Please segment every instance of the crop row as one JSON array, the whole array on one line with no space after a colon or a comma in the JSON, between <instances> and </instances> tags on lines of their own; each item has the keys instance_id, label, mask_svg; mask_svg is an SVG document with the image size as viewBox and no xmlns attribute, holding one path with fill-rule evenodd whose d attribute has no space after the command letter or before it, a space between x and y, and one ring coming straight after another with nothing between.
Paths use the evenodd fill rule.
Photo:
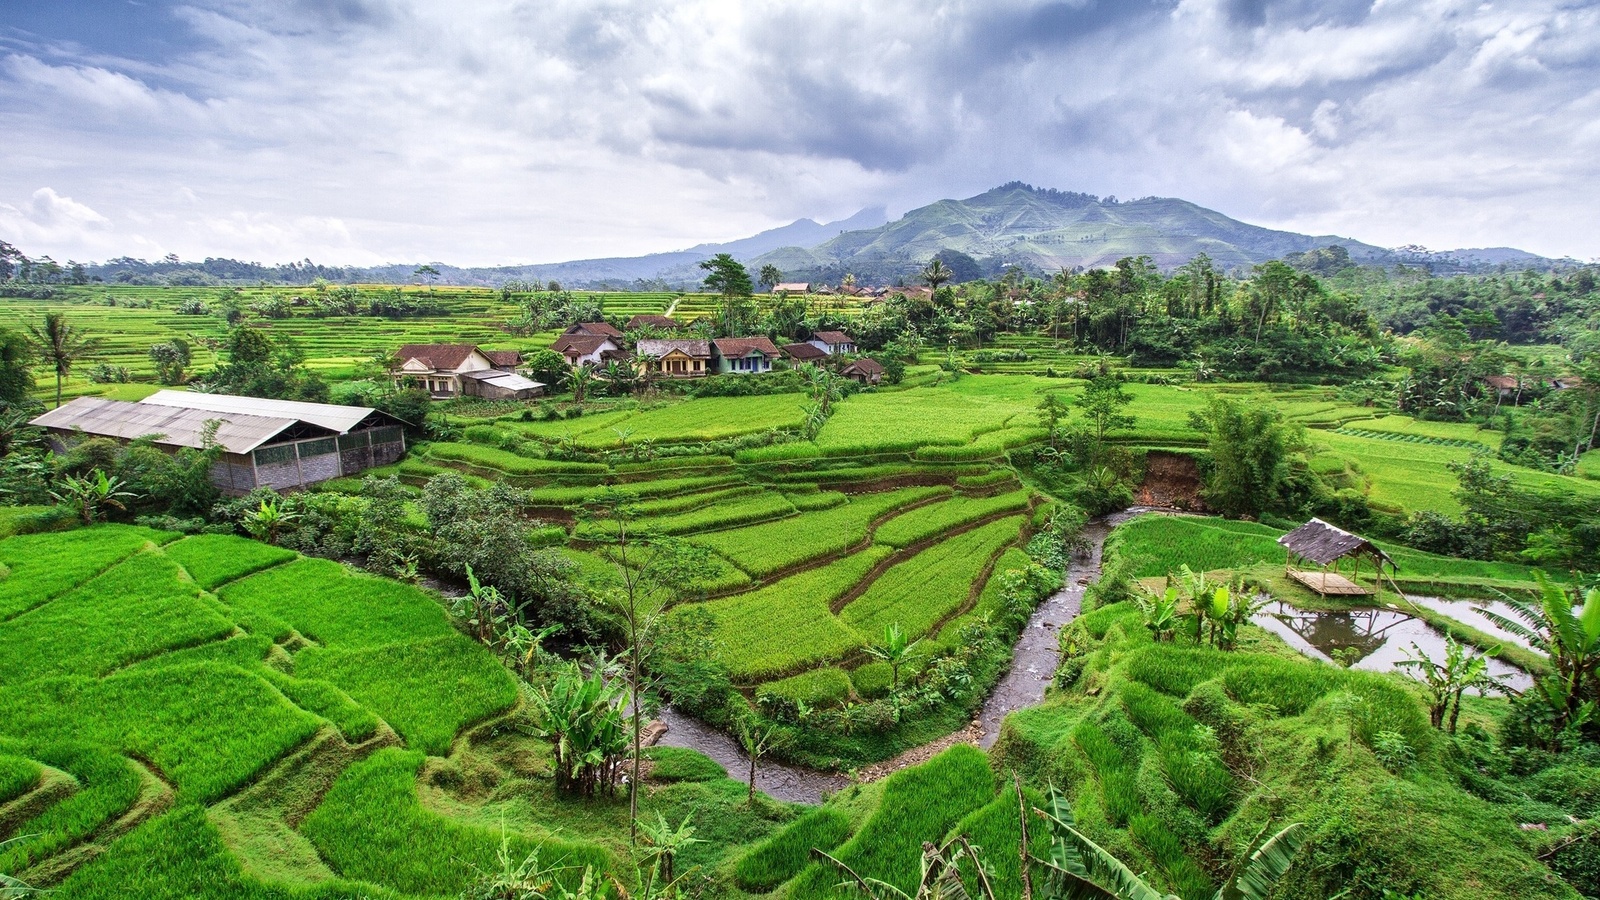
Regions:
<instances>
[{"instance_id":1,"label":"crop row","mask_svg":"<svg viewBox=\"0 0 1600 900\"><path fill-rule=\"evenodd\" d=\"M1384 431L1376 431L1346 427L1337 429L1336 433L1357 437L1416 444L1449 447L1457 447L1478 450L1489 450L1487 446L1480 442L1469 440L1437 437L1417 434L1408 434Z\"/></svg>"},{"instance_id":2,"label":"crop row","mask_svg":"<svg viewBox=\"0 0 1600 900\"><path fill-rule=\"evenodd\" d=\"M1004 494L985 498L957 497L910 511L894 518L878 529L875 541L897 547L905 547L935 537L957 527L999 512L1025 509L1029 503L1030 491L1023 489Z\"/></svg>"},{"instance_id":3,"label":"crop row","mask_svg":"<svg viewBox=\"0 0 1600 900\"><path fill-rule=\"evenodd\" d=\"M881 635L886 626L898 624L913 636L923 635L967 600L976 581L992 557L1006 545L1017 540L1022 517L1009 517L943 541L889 568L860 596L844 608L841 618L865 636Z\"/></svg>"},{"instance_id":4,"label":"crop row","mask_svg":"<svg viewBox=\"0 0 1600 900\"><path fill-rule=\"evenodd\" d=\"M688 511L670 515L647 516L635 520L632 526L634 530L669 535L680 535L731 528L757 522L765 522L794 515L796 511L794 506L780 494L770 491L760 491L750 496L730 497L727 502L713 502ZM616 521L604 519L581 524L574 536L585 539L597 539L616 532Z\"/></svg>"},{"instance_id":5,"label":"crop row","mask_svg":"<svg viewBox=\"0 0 1600 900\"><path fill-rule=\"evenodd\" d=\"M718 658L734 678L748 681L776 676L825 660L838 658L863 645L861 636L831 613L831 604L852 589L867 573L893 551L885 547L871 547L832 563L785 578L749 592L693 605L693 609L709 612L714 621ZM690 607L680 607L680 614L686 614Z\"/></svg>"},{"instance_id":6,"label":"crop row","mask_svg":"<svg viewBox=\"0 0 1600 900\"><path fill-rule=\"evenodd\" d=\"M925 487L853 496L845 504L781 521L707 534L693 539L695 543L713 550L753 576L764 577L799 564L841 553L866 539L870 523L893 510L948 493L947 487Z\"/></svg>"}]
</instances>

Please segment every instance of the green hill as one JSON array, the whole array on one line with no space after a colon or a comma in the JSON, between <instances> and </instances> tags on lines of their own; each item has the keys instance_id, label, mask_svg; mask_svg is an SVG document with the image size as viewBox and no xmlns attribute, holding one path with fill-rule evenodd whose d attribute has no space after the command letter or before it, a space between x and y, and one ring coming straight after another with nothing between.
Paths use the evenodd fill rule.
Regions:
<instances>
[{"instance_id":1,"label":"green hill","mask_svg":"<svg viewBox=\"0 0 1600 900\"><path fill-rule=\"evenodd\" d=\"M942 200L909 212L899 219L876 228L847 232L812 248L780 248L756 258L754 266L770 262L787 271L846 269L880 276L901 274L947 248L991 264L1016 264L1045 271L1110 265L1127 256L1149 255L1162 269L1181 265L1203 252L1223 267L1244 266L1331 244L1344 245L1358 259L1385 255L1387 251L1346 237L1305 235L1249 225L1182 199L1151 197L1125 202L1083 194L1042 189L1014 182L963 200Z\"/></svg>"}]
</instances>

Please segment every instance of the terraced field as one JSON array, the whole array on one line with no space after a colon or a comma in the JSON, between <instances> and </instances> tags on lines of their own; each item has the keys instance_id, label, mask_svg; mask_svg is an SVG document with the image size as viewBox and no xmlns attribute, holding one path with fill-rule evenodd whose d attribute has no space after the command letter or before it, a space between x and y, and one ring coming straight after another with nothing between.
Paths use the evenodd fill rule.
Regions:
<instances>
[{"instance_id":1,"label":"terraced field","mask_svg":"<svg viewBox=\"0 0 1600 900\"><path fill-rule=\"evenodd\" d=\"M537 847L546 859L606 866L626 854L626 802L576 808L552 793L544 742L512 730L488 730L469 743L462 736L518 706L514 679L488 651L456 631L439 602L415 588L240 538L180 536L131 526L109 525L71 532L0 540L0 558L9 574L0 584L0 837L29 836L0 848L0 870L53 889L50 897L453 897L495 864L503 834L519 858ZM695 852L709 866L776 827L740 804L744 789L712 771L689 782L653 784L643 802L680 819L688 809L716 809L718 844ZM494 799L467 788L459 770L501 785ZM582 837L573 837L574 814L583 820Z\"/></svg>"},{"instance_id":2,"label":"terraced field","mask_svg":"<svg viewBox=\"0 0 1600 900\"><path fill-rule=\"evenodd\" d=\"M437 301L451 311L446 315L388 318L364 316L316 317L297 305L288 318L249 320L277 337L291 337L306 356L308 366L334 378L358 374L377 354L391 352L405 343L472 342L489 349L518 349L527 352L547 347L554 338L554 332L515 338L503 328L519 314L519 304L503 300L499 291L484 288L370 285L357 287L364 294L401 294ZM150 345L182 337L192 343L195 369L208 369L221 360L210 347L226 338L229 325L218 315L187 315L176 312L181 304L194 300L214 305L226 289L213 287L182 288L92 285L79 287L59 286L57 296L47 300L0 298L0 315L22 322L41 321L46 312L60 312L101 342L100 349L88 362L126 366L140 379L154 378L154 367L147 355ZM677 295L664 293L582 294L578 297L592 296L608 315L661 314ZM239 300L245 306L272 298L314 297L313 287L241 288ZM90 384L81 370L68 379L66 395L96 394L125 399L128 386Z\"/></svg>"}]
</instances>

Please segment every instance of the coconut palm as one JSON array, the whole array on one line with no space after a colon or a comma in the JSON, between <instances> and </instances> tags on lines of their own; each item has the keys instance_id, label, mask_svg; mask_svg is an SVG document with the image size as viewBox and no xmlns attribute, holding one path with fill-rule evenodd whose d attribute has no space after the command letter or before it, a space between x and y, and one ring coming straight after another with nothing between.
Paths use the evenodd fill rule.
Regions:
<instances>
[{"instance_id":1,"label":"coconut palm","mask_svg":"<svg viewBox=\"0 0 1600 900\"><path fill-rule=\"evenodd\" d=\"M883 640L867 648L868 653L878 659L889 663L892 671L892 689L898 690L900 669L912 656L921 640L908 641L906 634L897 621L885 626Z\"/></svg>"},{"instance_id":2,"label":"coconut palm","mask_svg":"<svg viewBox=\"0 0 1600 900\"><path fill-rule=\"evenodd\" d=\"M1076 829L1068 799L1053 790L1045 810L1034 810L1051 832L1052 842L1049 859L1031 858L1047 870L1039 895L1056 900L1181 900L1158 890ZM1216 892L1213 900L1264 900L1289 869L1299 849L1309 835L1303 823L1293 823L1263 842L1265 827L1252 845L1255 849Z\"/></svg>"},{"instance_id":3,"label":"coconut palm","mask_svg":"<svg viewBox=\"0 0 1600 900\"><path fill-rule=\"evenodd\" d=\"M62 399L62 380L69 375L74 364L97 349L99 344L98 340L86 336L82 330L68 323L63 313L53 312L46 314L43 326L33 325L28 326L29 335L34 351L42 361L53 369L56 377L56 406L60 407Z\"/></svg>"},{"instance_id":4,"label":"coconut palm","mask_svg":"<svg viewBox=\"0 0 1600 900\"><path fill-rule=\"evenodd\" d=\"M940 260L935 258L921 270L921 278L929 284L931 290L936 291L940 285L951 279L953 272Z\"/></svg>"},{"instance_id":5,"label":"coconut palm","mask_svg":"<svg viewBox=\"0 0 1600 900\"><path fill-rule=\"evenodd\" d=\"M1569 727L1594 715L1596 701L1600 698L1600 589L1590 589L1579 598L1580 588L1568 589L1552 582L1542 572L1534 571L1539 590L1535 597L1518 597L1502 594L1502 602L1511 609L1512 616L1505 616L1491 609L1481 608L1476 610L1509 634L1523 639L1532 648L1547 655L1554 673L1536 680L1532 689L1535 695L1551 713L1553 733L1560 735Z\"/></svg>"}]
</instances>

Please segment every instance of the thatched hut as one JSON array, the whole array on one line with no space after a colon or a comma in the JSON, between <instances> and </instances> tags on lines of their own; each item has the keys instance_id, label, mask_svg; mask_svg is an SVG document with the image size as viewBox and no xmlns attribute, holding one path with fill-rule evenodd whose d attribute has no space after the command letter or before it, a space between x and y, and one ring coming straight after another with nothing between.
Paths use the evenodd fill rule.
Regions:
<instances>
[{"instance_id":1,"label":"thatched hut","mask_svg":"<svg viewBox=\"0 0 1600 900\"><path fill-rule=\"evenodd\" d=\"M1392 573L1397 568L1391 557L1369 540L1313 517L1309 522L1278 538L1278 543L1287 549L1286 575L1324 596L1362 596L1376 593L1353 580L1359 575L1362 557L1371 557L1380 579L1386 564ZM1354 563L1351 574L1348 578L1340 572L1341 563L1347 559ZM1318 566L1318 571L1309 571L1304 567L1308 563Z\"/></svg>"}]
</instances>

